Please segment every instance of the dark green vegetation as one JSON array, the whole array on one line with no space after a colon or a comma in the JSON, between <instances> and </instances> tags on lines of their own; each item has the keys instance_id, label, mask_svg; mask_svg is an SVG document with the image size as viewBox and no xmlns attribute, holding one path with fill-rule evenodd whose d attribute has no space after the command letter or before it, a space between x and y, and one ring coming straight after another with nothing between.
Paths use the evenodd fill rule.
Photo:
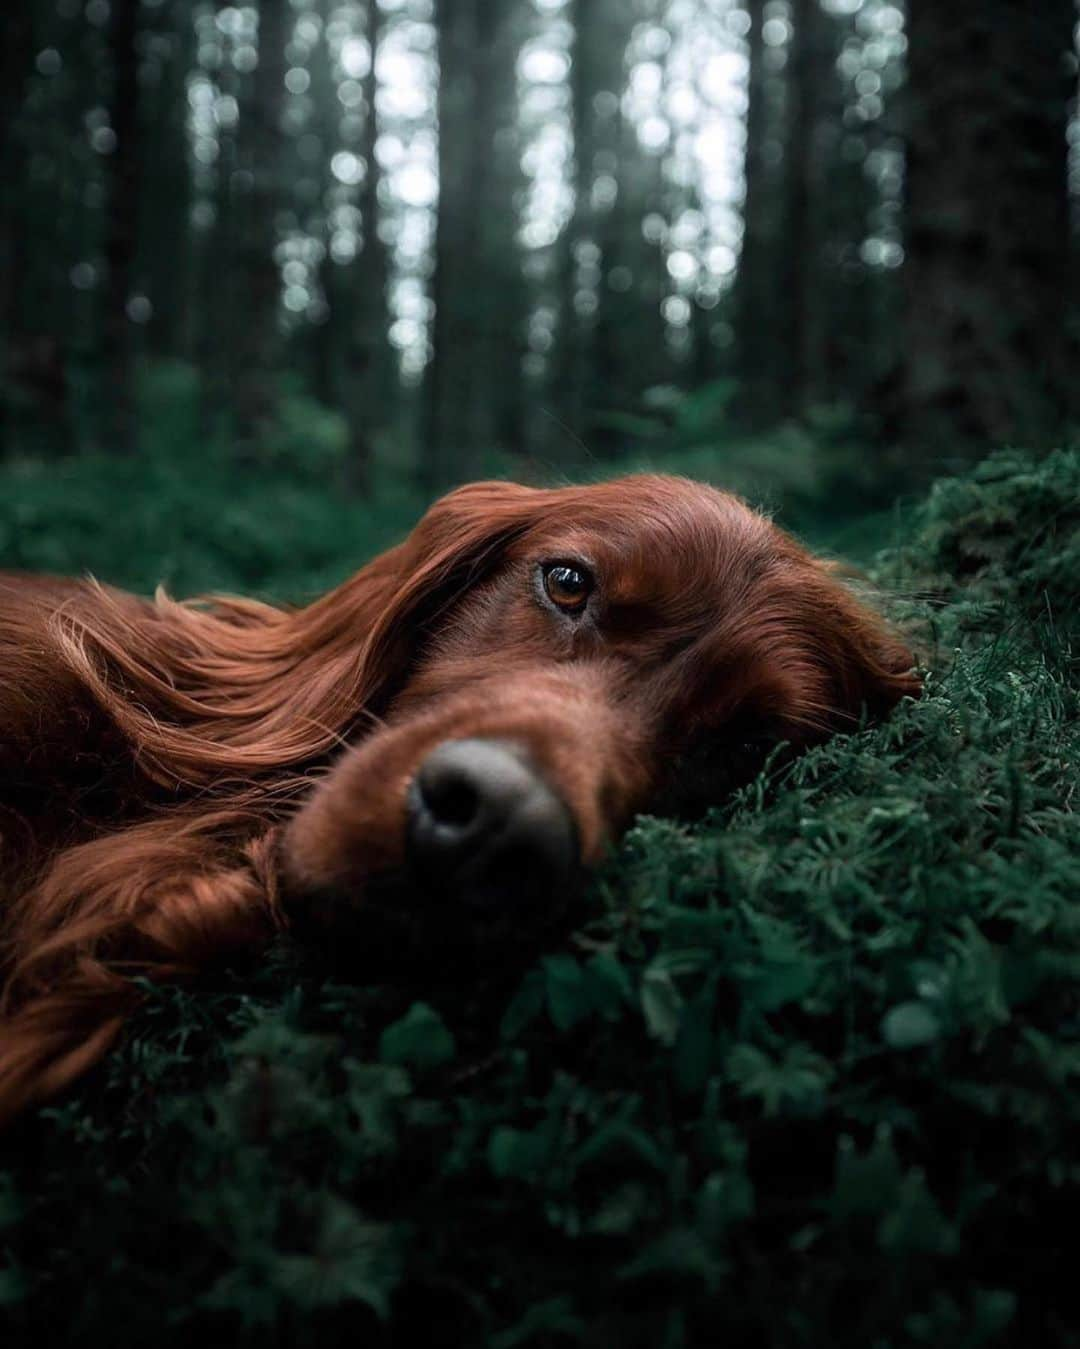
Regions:
<instances>
[{"instance_id":1,"label":"dark green vegetation","mask_svg":"<svg viewBox=\"0 0 1080 1349\"><path fill-rule=\"evenodd\" d=\"M1080 455L1063 451L1043 459L998 454L971 476L940 482L876 570L917 632L930 671L925 700L760 779L696 827L642 819L591 889L572 937L485 984L382 987L357 952L358 984L333 981L284 943L265 966L190 990L152 989L122 1048L76 1095L9 1135L0 1180L0 1295L9 1343L227 1344L636 1345L1060 1345L1077 1343L1070 1241L1080 1190L1075 1140L1080 1118L1080 839L1075 812L1080 724L1070 661L1080 596ZM195 550L176 572L187 582L251 577L290 590L356 560L344 523L327 525L324 551L298 554L295 574L228 549L230 504L204 491ZM28 560L72 568L88 551L77 514ZM124 578L120 547L140 537L134 519L101 517L96 556ZM69 497L64 485L37 483L39 510Z\"/></svg>"}]
</instances>

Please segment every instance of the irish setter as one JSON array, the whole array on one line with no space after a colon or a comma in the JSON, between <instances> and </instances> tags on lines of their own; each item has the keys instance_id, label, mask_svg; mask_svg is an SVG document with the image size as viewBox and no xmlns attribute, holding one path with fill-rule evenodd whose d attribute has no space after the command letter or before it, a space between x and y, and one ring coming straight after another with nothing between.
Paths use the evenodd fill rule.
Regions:
<instances>
[{"instance_id":1,"label":"irish setter","mask_svg":"<svg viewBox=\"0 0 1080 1349\"><path fill-rule=\"evenodd\" d=\"M425 951L444 967L538 930L634 814L647 805L674 810L687 793L714 800L755 771L770 744L803 745L885 711L919 687L906 646L838 581L829 567L735 497L678 477L638 476L596 485L543 490L494 481L462 487L435 504L408 537L323 598L295 610L237 598L143 600L90 581L0 577L0 1119L57 1092L103 1054L139 995L131 975L172 978L259 947L281 926L332 938L340 953L381 941L388 958Z\"/></svg>"}]
</instances>

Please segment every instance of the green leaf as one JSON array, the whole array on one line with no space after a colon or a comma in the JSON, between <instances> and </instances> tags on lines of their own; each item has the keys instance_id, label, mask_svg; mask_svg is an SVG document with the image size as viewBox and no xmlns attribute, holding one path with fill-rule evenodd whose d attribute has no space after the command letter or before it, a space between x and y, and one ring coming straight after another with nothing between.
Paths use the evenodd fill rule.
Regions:
<instances>
[{"instance_id":1,"label":"green leaf","mask_svg":"<svg viewBox=\"0 0 1080 1349\"><path fill-rule=\"evenodd\" d=\"M670 1047L674 1045L678 1032L683 999L667 970L657 967L655 963L645 970L641 985L641 1000L644 1017L650 1034L664 1045Z\"/></svg>"},{"instance_id":2,"label":"green leaf","mask_svg":"<svg viewBox=\"0 0 1080 1349\"><path fill-rule=\"evenodd\" d=\"M599 952L590 959L585 968L589 996L593 1007L607 1021L617 1021L625 1007L633 1003L633 985L626 969L617 958L607 952Z\"/></svg>"},{"instance_id":3,"label":"green leaf","mask_svg":"<svg viewBox=\"0 0 1080 1349\"><path fill-rule=\"evenodd\" d=\"M311 1308L361 1302L370 1306L383 1321L389 1317L391 1294L398 1280L398 1266L389 1226L368 1221L343 1199L328 1195L323 1198L314 1251L309 1254L279 1256L274 1263L273 1280L291 1300L301 1307Z\"/></svg>"},{"instance_id":4,"label":"green leaf","mask_svg":"<svg viewBox=\"0 0 1080 1349\"><path fill-rule=\"evenodd\" d=\"M834 1070L828 1061L802 1044L791 1045L784 1050L782 1058L775 1060L755 1046L743 1044L735 1046L728 1057L727 1069L743 1095L760 1098L766 1115L776 1115L784 1104L805 1107L817 1103L831 1081Z\"/></svg>"},{"instance_id":5,"label":"green leaf","mask_svg":"<svg viewBox=\"0 0 1080 1349\"><path fill-rule=\"evenodd\" d=\"M396 1145L398 1117L401 1102L410 1095L411 1087L408 1076L399 1068L378 1064L363 1064L347 1058L343 1064L346 1074L348 1103L359 1119L366 1146L375 1153L391 1152Z\"/></svg>"},{"instance_id":6,"label":"green leaf","mask_svg":"<svg viewBox=\"0 0 1080 1349\"><path fill-rule=\"evenodd\" d=\"M24 1301L27 1296L29 1288L28 1281L20 1268L15 1265L0 1269L0 1306L11 1306Z\"/></svg>"},{"instance_id":7,"label":"green leaf","mask_svg":"<svg viewBox=\"0 0 1080 1349\"><path fill-rule=\"evenodd\" d=\"M696 997L684 1006L681 1013L672 1062L673 1079L680 1091L687 1093L698 1092L703 1088L710 1072L713 1046L714 983L710 980Z\"/></svg>"},{"instance_id":8,"label":"green leaf","mask_svg":"<svg viewBox=\"0 0 1080 1349\"><path fill-rule=\"evenodd\" d=\"M882 1037L890 1047L900 1050L915 1048L932 1043L940 1037L942 1030L938 1016L925 1002L909 1001L892 1008L883 1018L881 1028Z\"/></svg>"},{"instance_id":9,"label":"green leaf","mask_svg":"<svg viewBox=\"0 0 1080 1349\"><path fill-rule=\"evenodd\" d=\"M586 1325L573 1309L573 1301L568 1297L563 1296L548 1299L544 1302L533 1304L513 1327L493 1336L489 1341L490 1349L515 1349L540 1337L557 1336L571 1339L580 1343L584 1336Z\"/></svg>"},{"instance_id":10,"label":"green leaf","mask_svg":"<svg viewBox=\"0 0 1080 1349\"><path fill-rule=\"evenodd\" d=\"M882 1128L866 1154L858 1154L850 1138L841 1138L838 1148L833 1192L827 1203L832 1215L842 1220L855 1216L882 1213L890 1207L899 1188L902 1172L893 1147L889 1130Z\"/></svg>"},{"instance_id":11,"label":"green leaf","mask_svg":"<svg viewBox=\"0 0 1080 1349\"><path fill-rule=\"evenodd\" d=\"M511 1042L517 1039L523 1030L534 1021L543 1009L546 993L546 978L542 969L535 968L530 970L523 980L517 992L507 1007L500 1024L500 1037L505 1041Z\"/></svg>"},{"instance_id":12,"label":"green leaf","mask_svg":"<svg viewBox=\"0 0 1080 1349\"><path fill-rule=\"evenodd\" d=\"M379 1057L384 1064L413 1067L420 1070L433 1069L454 1059L456 1048L454 1038L437 1012L426 1003L418 1002L412 1005L406 1015L384 1029L379 1041Z\"/></svg>"},{"instance_id":13,"label":"green leaf","mask_svg":"<svg viewBox=\"0 0 1080 1349\"><path fill-rule=\"evenodd\" d=\"M16 1223L22 1217L23 1207L16 1190L14 1178L9 1172L0 1173L0 1230Z\"/></svg>"},{"instance_id":14,"label":"green leaf","mask_svg":"<svg viewBox=\"0 0 1080 1349\"><path fill-rule=\"evenodd\" d=\"M878 1228L878 1242L883 1250L890 1253L950 1254L958 1248L958 1239L955 1230L945 1217L938 1203L927 1187L925 1178L919 1169L912 1168L902 1180L896 1200L882 1218Z\"/></svg>"},{"instance_id":15,"label":"green leaf","mask_svg":"<svg viewBox=\"0 0 1080 1349\"><path fill-rule=\"evenodd\" d=\"M592 1007L583 969L571 955L557 955L544 958L542 963L546 981L547 999L549 1014L554 1025L561 1031L568 1030L589 1015Z\"/></svg>"},{"instance_id":16,"label":"green leaf","mask_svg":"<svg viewBox=\"0 0 1080 1349\"><path fill-rule=\"evenodd\" d=\"M710 1240L717 1241L731 1224L749 1219L754 1216L756 1206L753 1184L745 1171L733 1170L728 1172L715 1172L708 1177L702 1186L697 1201L699 1225Z\"/></svg>"},{"instance_id":17,"label":"green leaf","mask_svg":"<svg viewBox=\"0 0 1080 1349\"><path fill-rule=\"evenodd\" d=\"M655 1276L680 1276L700 1281L709 1289L714 1288L723 1270L722 1264L708 1249L699 1234L691 1228L674 1228L649 1245L634 1259L619 1269L617 1276L620 1280L634 1281Z\"/></svg>"},{"instance_id":18,"label":"green leaf","mask_svg":"<svg viewBox=\"0 0 1080 1349\"><path fill-rule=\"evenodd\" d=\"M488 1164L493 1174L500 1179L512 1178L529 1181L534 1181L546 1167L550 1156L551 1144L547 1133L541 1129L526 1131L504 1126L494 1130L489 1140L488 1151Z\"/></svg>"}]
</instances>

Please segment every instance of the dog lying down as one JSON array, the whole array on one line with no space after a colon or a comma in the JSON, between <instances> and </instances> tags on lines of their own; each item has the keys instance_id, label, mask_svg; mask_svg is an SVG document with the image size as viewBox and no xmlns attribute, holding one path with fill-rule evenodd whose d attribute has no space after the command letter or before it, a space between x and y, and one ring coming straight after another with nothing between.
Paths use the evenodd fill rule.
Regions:
<instances>
[{"instance_id":1,"label":"dog lying down","mask_svg":"<svg viewBox=\"0 0 1080 1349\"><path fill-rule=\"evenodd\" d=\"M910 651L821 561L735 497L683 478L640 475L597 485L544 490L491 481L463 487L436 503L408 537L323 598L296 610L235 598L143 600L88 581L0 576L0 980L0 1119L58 1092L103 1054L139 997L132 975L170 979L262 947L282 925L348 952L377 939L391 959L420 944L440 962L466 961L469 949L525 948L638 811L714 801L756 772L772 744L801 748L887 710L919 688Z\"/></svg>"}]
</instances>

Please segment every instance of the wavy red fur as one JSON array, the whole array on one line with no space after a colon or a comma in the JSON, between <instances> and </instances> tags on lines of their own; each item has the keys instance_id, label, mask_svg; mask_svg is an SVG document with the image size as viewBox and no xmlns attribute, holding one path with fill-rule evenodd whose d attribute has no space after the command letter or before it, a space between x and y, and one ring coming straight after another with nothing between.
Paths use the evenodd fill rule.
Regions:
<instances>
[{"instance_id":1,"label":"wavy red fur","mask_svg":"<svg viewBox=\"0 0 1080 1349\"><path fill-rule=\"evenodd\" d=\"M818 560L735 498L684 479L644 476L601 485L540 490L489 482L460 489L435 505L408 538L314 604L291 610L232 598L144 601L89 581L0 576L0 979L0 1120L58 1092L103 1054L138 997L130 976L177 977L260 947L282 921L281 890L296 903L362 906L365 885L404 867L406 793L420 760L442 741L475 737L518 743L570 812L586 865L664 787L690 742L731 743L749 724L797 745L879 713L918 689L907 647ZM583 557L599 577L595 614L575 627L544 611L532 584L538 562L556 556Z\"/></svg>"}]
</instances>

